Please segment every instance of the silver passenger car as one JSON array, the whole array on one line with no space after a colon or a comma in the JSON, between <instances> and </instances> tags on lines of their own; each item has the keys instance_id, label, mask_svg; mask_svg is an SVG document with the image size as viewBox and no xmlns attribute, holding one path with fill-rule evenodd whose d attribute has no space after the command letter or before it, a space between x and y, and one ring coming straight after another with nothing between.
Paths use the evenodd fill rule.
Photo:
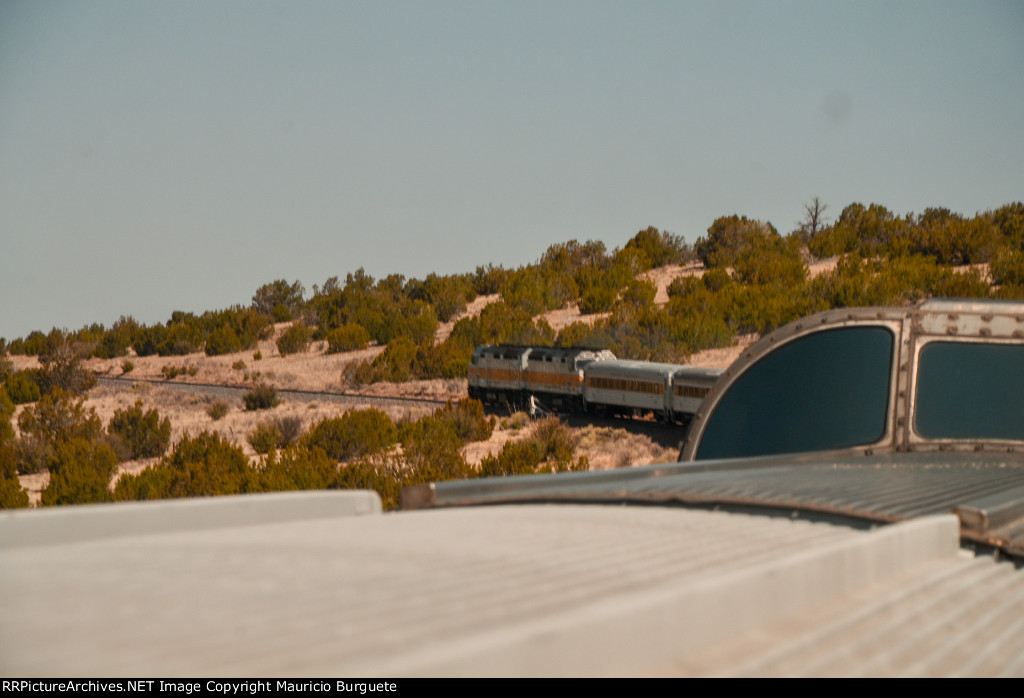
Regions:
<instances>
[{"instance_id":1,"label":"silver passenger car","mask_svg":"<svg viewBox=\"0 0 1024 698\"><path fill-rule=\"evenodd\" d=\"M700 408L704 400L723 372L721 369L684 366L673 373L672 378L671 410L673 421L686 424Z\"/></svg>"},{"instance_id":2,"label":"silver passenger car","mask_svg":"<svg viewBox=\"0 0 1024 698\"><path fill-rule=\"evenodd\" d=\"M661 420L669 421L671 412L671 377L681 367L673 364L625 360L613 360L591 364L585 369L584 398L588 412L599 414L637 415L652 414Z\"/></svg>"}]
</instances>

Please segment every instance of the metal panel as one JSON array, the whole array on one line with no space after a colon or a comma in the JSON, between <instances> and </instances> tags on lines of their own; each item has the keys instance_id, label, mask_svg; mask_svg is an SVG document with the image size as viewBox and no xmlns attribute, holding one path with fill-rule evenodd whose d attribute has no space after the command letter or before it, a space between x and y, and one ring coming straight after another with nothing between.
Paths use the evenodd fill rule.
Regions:
<instances>
[{"instance_id":1,"label":"metal panel","mask_svg":"<svg viewBox=\"0 0 1024 698\"><path fill-rule=\"evenodd\" d=\"M360 676L580 676L748 674L845 675L1022 674L1024 573L986 559L969 559L957 551L957 521L953 516L932 517L867 531L801 520L664 507L522 505L232 525L230 516L215 516L203 530L122 531L120 535L34 545L26 541L0 550L0 673L18 676ZM52 516L72 538L82 514L65 508ZM155 520L181 508L168 501L143 503ZM205 506L230 512L241 498L212 498ZM90 510L104 519L117 505L94 505Z\"/></svg>"},{"instance_id":2,"label":"metal panel","mask_svg":"<svg viewBox=\"0 0 1024 698\"><path fill-rule=\"evenodd\" d=\"M898 431L896 425L904 423L906 412L906 390L908 365L900 359L908 333L911 314L909 310L894 308L856 308L830 311L813 315L787 325L764 337L742 354L724 373L695 415L680 454L682 460L694 460L710 416L735 382L749 369L776 349L802 337L826 329L837 329L859 326L871 326L884 327L893 333L893 364L896 368L890 378L890 394L884 435L877 443L848 449L850 453L894 449Z\"/></svg>"},{"instance_id":3,"label":"metal panel","mask_svg":"<svg viewBox=\"0 0 1024 698\"><path fill-rule=\"evenodd\" d=\"M657 465L624 470L440 483L412 488L403 493L403 508L523 501L618 501L676 503L704 506L729 505L766 509L785 509L881 522L893 522L930 514L967 512L977 509L1001 511L998 525L981 530L975 525L964 525L964 539L998 547L1011 554L1024 556L1023 510L1012 508L1024 495L1024 456L1014 453L915 453L852 457L818 454Z\"/></svg>"}]
</instances>

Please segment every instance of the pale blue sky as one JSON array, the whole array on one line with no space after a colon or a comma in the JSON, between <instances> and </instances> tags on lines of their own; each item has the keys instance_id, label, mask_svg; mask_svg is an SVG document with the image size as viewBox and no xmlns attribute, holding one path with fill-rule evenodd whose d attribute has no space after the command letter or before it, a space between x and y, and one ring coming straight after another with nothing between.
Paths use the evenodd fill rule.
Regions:
<instances>
[{"instance_id":1,"label":"pale blue sky","mask_svg":"<svg viewBox=\"0 0 1024 698\"><path fill-rule=\"evenodd\" d=\"M718 216L734 213L771 221L784 234L794 228L808 199L821 195L833 216L850 202L878 202L900 213L941 205L968 215L1024 198L1024 2L1000 2L308 2L1 0L0 13L0 335L11 339L33 330L112 322L125 313L147 323L166 320L173 309L200 311L248 302L257 286L279 277L312 285L363 266L372 276L462 272L490 262L513 266L536 260L550 244L574 238L603 240L611 250L649 224L696 240Z\"/></svg>"}]
</instances>

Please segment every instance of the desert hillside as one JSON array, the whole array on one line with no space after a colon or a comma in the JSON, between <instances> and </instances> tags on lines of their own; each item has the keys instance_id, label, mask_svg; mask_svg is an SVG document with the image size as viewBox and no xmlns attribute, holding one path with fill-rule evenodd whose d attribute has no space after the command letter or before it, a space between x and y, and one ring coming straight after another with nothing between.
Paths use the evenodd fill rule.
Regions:
<instances>
[{"instance_id":1,"label":"desert hillside","mask_svg":"<svg viewBox=\"0 0 1024 698\"><path fill-rule=\"evenodd\" d=\"M86 393L84 402L106 425L117 410L127 409L141 399L145 410L155 409L172 424L171 443L206 430L220 433L254 459L258 457L247 437L261 424L273 419L293 417L300 420L303 430L326 418L339 416L349 410L373 407L383 410L396 422L412 420L433 412L439 402L466 398L466 379L413 380L400 383L380 382L354 389L346 383L342 372L349 363L371 360L385 349L380 346L329 355L325 341L312 342L306 352L281 356L275 342L293 323L276 323L273 335L260 341L255 349L212 357L200 352L172 357L128 355L114 359L88 358L82 365L102 380ZM677 445L666 445L673 437L660 434L660 441L615 423L568 427L578 438L577 455L586 457L592 469L617 468L673 460L679 451ZM258 381L283 390L349 394L345 403L324 396L285 394L280 404L270 410L246 411L238 394L222 394L208 387L214 385L248 389ZM489 440L467 444L462 451L467 463L477 466L484 457L498 453L505 444L531 435L533 425L508 415L499 419ZM702 351L690 356L690 365L725 368L756 338L756 334L738 337L734 346ZM658 302L667 302L666 287L677 277L701 274L700 268L673 265L653 270L646 276L658 285ZM435 341L443 342L458 319L477 315L489 304L501 300L499 294L476 297L457 317L437 327ZM584 316L574 303L565 308L541 314L556 330L574 322L591 321L598 315ZM19 476L22 485L28 489L33 505L37 505L50 477L47 472ZM138 473L159 458L123 461L118 467L120 473ZM16 355L10 358L16 370L39 367L38 358ZM210 416L210 406L218 402L228 403L227 414L216 419ZM375 397L411 398L406 404L382 404ZM164 374L167 366L186 369L169 381ZM15 423L24 406L15 411ZM364 400L351 396L355 393L365 396Z\"/></svg>"}]
</instances>

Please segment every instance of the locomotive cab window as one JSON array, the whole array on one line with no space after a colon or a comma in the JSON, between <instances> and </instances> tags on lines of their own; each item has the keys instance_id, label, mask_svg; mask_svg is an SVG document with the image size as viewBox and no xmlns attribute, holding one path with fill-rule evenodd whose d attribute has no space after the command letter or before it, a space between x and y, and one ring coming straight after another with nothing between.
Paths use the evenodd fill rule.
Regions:
<instances>
[{"instance_id":1,"label":"locomotive cab window","mask_svg":"<svg viewBox=\"0 0 1024 698\"><path fill-rule=\"evenodd\" d=\"M895 338L892 331L882 326L859 326L820 331L794 339L762 357L736 379L709 415L696 454L697 459L729 458L838 449L876 443L885 436L889 403Z\"/></svg>"},{"instance_id":2,"label":"locomotive cab window","mask_svg":"<svg viewBox=\"0 0 1024 698\"><path fill-rule=\"evenodd\" d=\"M934 439L993 439L1024 440L1024 344L1010 344L933 341L924 345L919 352L915 405L914 430L922 437Z\"/></svg>"}]
</instances>

